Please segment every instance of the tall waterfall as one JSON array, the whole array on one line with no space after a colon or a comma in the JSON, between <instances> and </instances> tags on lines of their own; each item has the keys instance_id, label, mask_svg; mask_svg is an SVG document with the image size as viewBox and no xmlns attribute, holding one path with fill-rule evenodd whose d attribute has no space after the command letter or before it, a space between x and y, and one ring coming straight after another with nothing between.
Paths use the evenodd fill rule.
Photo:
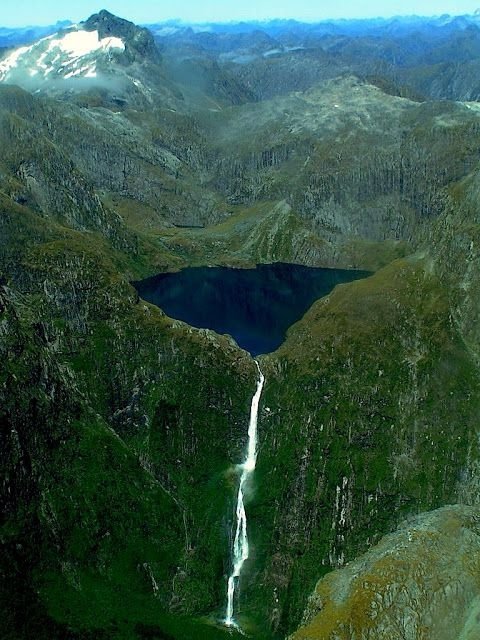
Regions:
<instances>
[{"instance_id":1,"label":"tall waterfall","mask_svg":"<svg viewBox=\"0 0 480 640\"><path fill-rule=\"evenodd\" d=\"M249 547L247 531L247 520L244 502L244 493L245 485L256 467L257 447L257 424L259 403L264 383L264 378L257 361L255 361L259 375L256 391L252 399L248 432L248 447L245 461L240 465L241 473L237 499L236 514L236 529L233 547L233 570L228 580L227 605L225 624L229 626L236 626L234 619L234 599L235 593L244 563L249 558Z\"/></svg>"}]
</instances>

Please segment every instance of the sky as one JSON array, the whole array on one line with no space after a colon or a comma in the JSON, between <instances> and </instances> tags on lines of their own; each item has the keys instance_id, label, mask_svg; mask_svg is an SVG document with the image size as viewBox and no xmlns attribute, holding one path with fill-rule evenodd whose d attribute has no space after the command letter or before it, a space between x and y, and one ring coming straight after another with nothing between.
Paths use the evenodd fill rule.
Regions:
<instances>
[{"instance_id":1,"label":"sky","mask_svg":"<svg viewBox=\"0 0 480 640\"><path fill-rule=\"evenodd\" d=\"M82 0L78 2L70 2L66 0L1 0L0 9L0 26L16 26L53 24L59 20L68 19L77 22L86 18L104 8L117 15L138 23L149 23L178 18L188 22L204 22L213 21L220 22L251 19L262 20L272 18L294 18L306 20L333 18L349 18L403 15L440 15L446 13L456 15L473 12L480 7L480 0L338 0L334 2L323 0L175 0L135 0Z\"/></svg>"}]
</instances>

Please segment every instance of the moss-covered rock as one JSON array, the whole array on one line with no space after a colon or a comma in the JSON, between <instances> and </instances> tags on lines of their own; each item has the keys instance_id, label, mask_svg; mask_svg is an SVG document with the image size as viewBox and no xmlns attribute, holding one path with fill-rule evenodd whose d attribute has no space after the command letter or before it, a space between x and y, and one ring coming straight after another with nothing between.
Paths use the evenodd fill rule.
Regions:
<instances>
[{"instance_id":1,"label":"moss-covered rock","mask_svg":"<svg viewBox=\"0 0 480 640\"><path fill-rule=\"evenodd\" d=\"M478 622L473 622L478 612L480 545L477 509L460 506L449 506L407 521L395 532L385 537L367 553L345 567L331 573L319 582L310 600L300 629L291 636L291 640L361 640L366 638L401 640L446 640L474 638L478 633Z\"/></svg>"}]
</instances>

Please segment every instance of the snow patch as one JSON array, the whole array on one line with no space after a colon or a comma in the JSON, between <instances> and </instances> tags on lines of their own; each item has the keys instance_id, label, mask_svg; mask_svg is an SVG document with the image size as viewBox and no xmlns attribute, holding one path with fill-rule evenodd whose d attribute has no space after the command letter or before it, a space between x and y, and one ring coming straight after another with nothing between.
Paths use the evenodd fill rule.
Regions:
<instances>
[{"instance_id":1,"label":"snow patch","mask_svg":"<svg viewBox=\"0 0 480 640\"><path fill-rule=\"evenodd\" d=\"M69 72L63 76L66 79L72 78L78 76L90 78L96 77L96 64L86 65L74 70Z\"/></svg>"},{"instance_id":2,"label":"snow patch","mask_svg":"<svg viewBox=\"0 0 480 640\"><path fill-rule=\"evenodd\" d=\"M116 49L125 50L125 44L119 37L107 37L100 40L98 31L86 31L80 30L68 33L61 38L53 38L49 44L48 51L59 49L64 52L72 58L78 58L89 54L99 50L103 50Z\"/></svg>"},{"instance_id":3,"label":"snow patch","mask_svg":"<svg viewBox=\"0 0 480 640\"><path fill-rule=\"evenodd\" d=\"M21 47L13 52L3 60L0 63L0 78L4 74L8 73L12 69L18 64L19 59L27 52L32 48L30 47Z\"/></svg>"},{"instance_id":4,"label":"snow patch","mask_svg":"<svg viewBox=\"0 0 480 640\"><path fill-rule=\"evenodd\" d=\"M55 34L41 40L30 46L17 49L0 61L0 81L5 81L12 72L19 70L26 72L32 77L40 75L44 78L53 74L61 78L85 77L90 78L96 77L96 61L91 59L97 54L108 53L113 50L125 51L125 44L121 38L115 37L107 37L100 39L98 31L71 30L61 35Z\"/></svg>"},{"instance_id":5,"label":"snow patch","mask_svg":"<svg viewBox=\"0 0 480 640\"><path fill-rule=\"evenodd\" d=\"M282 49L276 48L264 52L262 56L266 58L275 55L281 54L283 52Z\"/></svg>"}]
</instances>

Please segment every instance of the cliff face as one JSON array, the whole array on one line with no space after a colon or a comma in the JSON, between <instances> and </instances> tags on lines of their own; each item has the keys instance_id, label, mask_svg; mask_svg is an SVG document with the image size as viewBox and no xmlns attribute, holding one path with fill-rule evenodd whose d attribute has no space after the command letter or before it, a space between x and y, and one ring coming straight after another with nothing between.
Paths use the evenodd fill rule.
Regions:
<instances>
[{"instance_id":1,"label":"cliff face","mask_svg":"<svg viewBox=\"0 0 480 640\"><path fill-rule=\"evenodd\" d=\"M287 629L299 619L305 603L304 592L312 589L319 575L352 560L408 514L437 507L458 500L459 483L471 460L477 458L478 371L474 359L452 324L448 299L429 259L411 258L397 261L368 279L337 287L332 294L315 304L302 320L292 327L282 348L262 361L267 378L260 431L262 435L258 462L257 487L251 522L255 559L243 600L246 612L259 619L268 617L274 629Z\"/></svg>"},{"instance_id":2,"label":"cliff face","mask_svg":"<svg viewBox=\"0 0 480 640\"><path fill-rule=\"evenodd\" d=\"M444 187L466 176L474 166L479 144L478 113L464 106L445 103L423 105L382 92L379 88L350 77L329 81L301 95L284 96L258 104L239 105L213 112L193 111L191 99L175 102L176 110L159 98L159 109L105 108L86 99L75 104L31 96L14 87L0 87L1 136L6 148L0 178L3 192L16 202L66 226L99 233L146 266L156 252L158 263L168 267L210 260L247 264L256 260L292 260L309 265L376 268L419 246L419 239L445 208ZM206 228L200 238L187 232L174 233L175 227ZM255 213L268 205L274 214L266 221ZM235 224L248 218L253 224L250 231ZM239 233L245 237L244 246L239 246Z\"/></svg>"},{"instance_id":3,"label":"cliff face","mask_svg":"<svg viewBox=\"0 0 480 640\"><path fill-rule=\"evenodd\" d=\"M27 317L28 298L2 288L1 321L2 390L1 394L2 454L1 603L4 637L61 637L62 629L92 625L100 628L108 623L108 617L116 617L131 588L142 601L152 593L154 576L160 602L168 603L172 566L171 554L181 548L182 523L179 508L154 476L142 469L134 453L116 436L107 423L89 405L79 391L73 372L59 356L63 345L51 342L51 327L37 318Z\"/></svg>"},{"instance_id":4,"label":"cliff face","mask_svg":"<svg viewBox=\"0 0 480 640\"><path fill-rule=\"evenodd\" d=\"M260 463L270 488L258 513L258 531L265 531L263 512L270 511L269 520L276 523L266 535L257 537L258 557L269 556L262 573L253 578L260 592L270 591L271 622L274 626L300 615L303 605L295 612L296 593L300 594L312 573L319 575L348 561L348 568L321 580L304 617L305 624L294 637L329 638L405 637L410 638L475 638L477 585L468 569L447 566L457 558L457 529L463 527L448 510L426 519L424 527L441 527L442 534L423 531L418 539L402 534L405 545L399 557L392 538L359 563L351 561L377 540L380 530L388 531L405 515L454 502L478 505L478 358L479 354L477 277L478 261L477 171L441 194L445 209L418 240L427 249L418 258L395 262L366 281L341 287L317 305L291 330L284 346L265 361L272 367L264 401L272 410L264 414L266 439ZM453 531L437 556L422 556L421 546L430 553L429 539L435 540ZM285 482L274 483L271 469L274 465ZM372 569L373 583L365 573L365 562ZM298 426L292 429L291 417L299 413ZM469 529L467 543L477 540ZM369 529L374 519L376 532L371 536ZM476 507L468 513L475 519Z\"/></svg>"},{"instance_id":5,"label":"cliff face","mask_svg":"<svg viewBox=\"0 0 480 640\"><path fill-rule=\"evenodd\" d=\"M414 249L424 228L430 229L432 220L439 216L444 206L443 187L467 175L475 166L479 141L478 114L465 106L444 102L419 104L410 100L386 94L377 87L350 77L326 81L306 91L234 108L217 115L210 125L212 144L219 157L212 169L214 176L212 186L223 193L229 203L240 207L264 200L284 200L317 240L317 247L312 246L318 264L326 266L364 266L374 252L382 252L373 243L404 242ZM247 141L243 133L248 126L251 136Z\"/></svg>"},{"instance_id":6,"label":"cliff face","mask_svg":"<svg viewBox=\"0 0 480 640\"><path fill-rule=\"evenodd\" d=\"M136 625L151 624L152 628L165 629L165 611L188 614L214 609L222 602L229 542L226 533L231 503L230 464L241 459L250 396L255 383L255 368L249 357L229 340L169 320L157 309L139 301L134 290L112 265L115 250L98 240L65 228L55 238L57 226L12 205L2 216L10 235L16 236L15 260L2 252L2 273L9 286L2 287L1 324L2 389L1 394L2 454L2 606L8 637L30 637L38 626L46 637L54 637L67 627L78 633L107 634L113 625L137 638ZM8 580L19 573L23 576L16 583L20 601L33 612L24 620L23 608L11 607ZM28 245L21 245L21 234L30 232ZM36 222L40 229L34 242Z\"/></svg>"},{"instance_id":7,"label":"cliff face","mask_svg":"<svg viewBox=\"0 0 480 640\"><path fill-rule=\"evenodd\" d=\"M130 222L138 206L143 208L142 229L164 228L175 223L203 222L209 216L215 217L218 197L201 193L193 177L203 155L201 135L192 119L182 115L173 119L167 110L155 115L146 112L143 117L135 113L124 114L103 109L86 109L79 106L31 96L17 87L0 86L0 134L6 151L2 159L2 188L12 199L64 224L82 230L98 231L110 239L115 239L121 250L135 250L135 239L125 229L120 213ZM187 138L191 151L185 151Z\"/></svg>"}]
</instances>

